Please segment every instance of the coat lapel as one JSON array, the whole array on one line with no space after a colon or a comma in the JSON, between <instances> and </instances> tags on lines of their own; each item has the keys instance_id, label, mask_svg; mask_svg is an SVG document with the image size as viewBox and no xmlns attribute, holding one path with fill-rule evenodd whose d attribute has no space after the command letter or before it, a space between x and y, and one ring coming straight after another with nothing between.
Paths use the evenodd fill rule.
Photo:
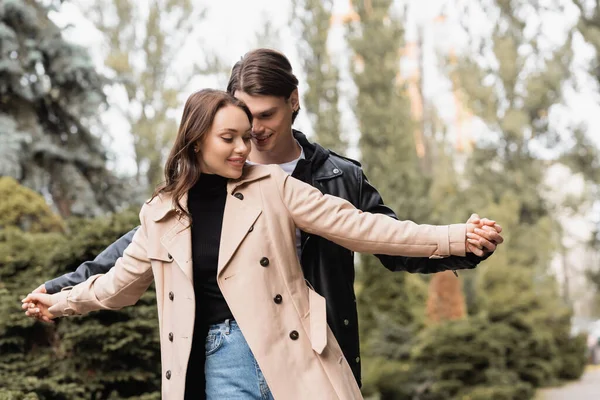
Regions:
<instances>
[{"instance_id":1,"label":"coat lapel","mask_svg":"<svg viewBox=\"0 0 600 400\"><path fill-rule=\"evenodd\" d=\"M244 200L240 200L231 195L228 195L225 206L221 236L217 276L221 274L239 246L248 233L249 229L255 222L263 210L245 204Z\"/></svg>"},{"instance_id":2,"label":"coat lapel","mask_svg":"<svg viewBox=\"0 0 600 400\"><path fill-rule=\"evenodd\" d=\"M248 204L249 200L241 200L233 196L237 189L247 184L261 179L270 175L270 172L264 167L246 167L244 173L240 179L228 181L227 190L228 195L225 206L221 236L219 256L217 276L220 276L241 243L248 233L250 229L262 212L262 208Z\"/></svg>"}]
</instances>

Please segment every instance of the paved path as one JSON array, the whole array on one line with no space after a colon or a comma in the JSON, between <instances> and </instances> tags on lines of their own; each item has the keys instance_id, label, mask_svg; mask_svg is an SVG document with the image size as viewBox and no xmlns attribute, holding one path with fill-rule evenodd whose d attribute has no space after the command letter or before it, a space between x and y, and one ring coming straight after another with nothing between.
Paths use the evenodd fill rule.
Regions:
<instances>
[{"instance_id":1,"label":"paved path","mask_svg":"<svg viewBox=\"0 0 600 400\"><path fill-rule=\"evenodd\" d=\"M600 369L599 365L594 367L589 367L579 381L573 382L558 388L540 390L536 399L543 400L600 400Z\"/></svg>"}]
</instances>

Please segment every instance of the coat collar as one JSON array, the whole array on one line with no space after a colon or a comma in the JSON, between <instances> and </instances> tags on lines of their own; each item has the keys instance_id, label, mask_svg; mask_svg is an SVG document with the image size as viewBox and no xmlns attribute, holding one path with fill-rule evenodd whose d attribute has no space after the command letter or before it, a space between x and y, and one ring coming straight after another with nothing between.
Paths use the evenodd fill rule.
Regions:
<instances>
[{"instance_id":1,"label":"coat collar","mask_svg":"<svg viewBox=\"0 0 600 400\"><path fill-rule=\"evenodd\" d=\"M238 179L229 181L227 185L227 197L224 214L218 265L218 274L222 272L262 211L259 207L252 206L232 195L245 184L259 180L270 175L269 169L264 166L253 166L247 165L244 169L242 176ZM191 234L191 221L177 210L172 195L162 194L148 202L150 218L156 223L167 224L165 234L161 237L160 242L180 267L186 276L193 282L193 268ZM181 207L187 212L187 202L188 196L186 192L180 200Z\"/></svg>"},{"instance_id":2,"label":"coat collar","mask_svg":"<svg viewBox=\"0 0 600 400\"><path fill-rule=\"evenodd\" d=\"M302 147L306 156L304 163L309 164L309 168L310 174L315 181L332 179L343 175L343 170L333 159L332 154L336 154L330 150L324 148L317 143L311 143L301 131L293 130L294 137Z\"/></svg>"},{"instance_id":3,"label":"coat collar","mask_svg":"<svg viewBox=\"0 0 600 400\"><path fill-rule=\"evenodd\" d=\"M248 183L262 179L270 175L269 169L259 165L251 165L247 164L244 168L241 178L229 180L227 184L227 194L233 194L236 190L236 189ZM176 215L177 213L174 200L170 194L160 194L147 203L152 205L150 212L152 220L155 222L163 221L167 216ZM180 203L183 209L187 212L187 194L186 192L180 200Z\"/></svg>"},{"instance_id":4,"label":"coat collar","mask_svg":"<svg viewBox=\"0 0 600 400\"><path fill-rule=\"evenodd\" d=\"M270 175L269 169L265 166L261 165L252 165L246 164L241 177L237 179L233 180L229 180L227 187L228 194L233 194L237 188L242 186L248 183L259 180L266 177Z\"/></svg>"},{"instance_id":5,"label":"coat collar","mask_svg":"<svg viewBox=\"0 0 600 400\"><path fill-rule=\"evenodd\" d=\"M152 220L155 222L160 222L168 216L172 214L174 215L178 214L173 197L169 194L160 194L154 198L150 201L147 202L152 206L150 210ZM188 194L184 192L184 194L180 200L180 204L187 213L187 200Z\"/></svg>"}]
</instances>

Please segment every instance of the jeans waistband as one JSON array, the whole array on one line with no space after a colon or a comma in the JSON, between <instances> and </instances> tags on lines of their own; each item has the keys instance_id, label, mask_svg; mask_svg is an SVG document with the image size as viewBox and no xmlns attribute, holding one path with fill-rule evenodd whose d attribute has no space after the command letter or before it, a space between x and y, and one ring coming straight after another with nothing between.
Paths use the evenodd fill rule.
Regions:
<instances>
[{"instance_id":1,"label":"jeans waistband","mask_svg":"<svg viewBox=\"0 0 600 400\"><path fill-rule=\"evenodd\" d=\"M231 330L239 330L239 328L236 321L234 320L226 319L225 321L220 323L212 324L209 327L209 333L219 331L221 331L228 335Z\"/></svg>"}]
</instances>

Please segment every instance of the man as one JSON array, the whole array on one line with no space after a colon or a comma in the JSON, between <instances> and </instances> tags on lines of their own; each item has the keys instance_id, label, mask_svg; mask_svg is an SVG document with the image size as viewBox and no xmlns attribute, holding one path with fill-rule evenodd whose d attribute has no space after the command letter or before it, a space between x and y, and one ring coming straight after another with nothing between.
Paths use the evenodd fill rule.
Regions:
<instances>
[{"instance_id":1,"label":"man","mask_svg":"<svg viewBox=\"0 0 600 400\"><path fill-rule=\"evenodd\" d=\"M324 193L344 198L363 211L385 214L393 218L397 218L393 211L386 207L377 191L367 180L358 162L348 159L309 141L301 132L292 129L292 125L300 109L298 89L298 82L286 57L276 51L265 49L257 49L246 54L233 68L227 89L232 94L246 103L253 115L253 144L249 159L251 163L266 164L278 164L289 174L317 188ZM359 385L361 384L357 309L354 288L354 256L352 252L323 238L297 231L297 247L299 257L306 279L315 290L326 298L328 323L338 341ZM407 271L413 273L431 273L449 270L468 269L476 267L482 258L494 250L503 240L499 233L502 229L493 221L483 219L484 227L476 231L479 237L469 239L471 250L475 255L437 259L378 256L383 265L391 271ZM82 264L76 271L50 281L39 287L36 291L54 293L64 288L82 282L92 275L107 272L121 255L133 237L135 229L111 245L93 261ZM475 215L468 221L475 223L480 219Z\"/></svg>"}]
</instances>

